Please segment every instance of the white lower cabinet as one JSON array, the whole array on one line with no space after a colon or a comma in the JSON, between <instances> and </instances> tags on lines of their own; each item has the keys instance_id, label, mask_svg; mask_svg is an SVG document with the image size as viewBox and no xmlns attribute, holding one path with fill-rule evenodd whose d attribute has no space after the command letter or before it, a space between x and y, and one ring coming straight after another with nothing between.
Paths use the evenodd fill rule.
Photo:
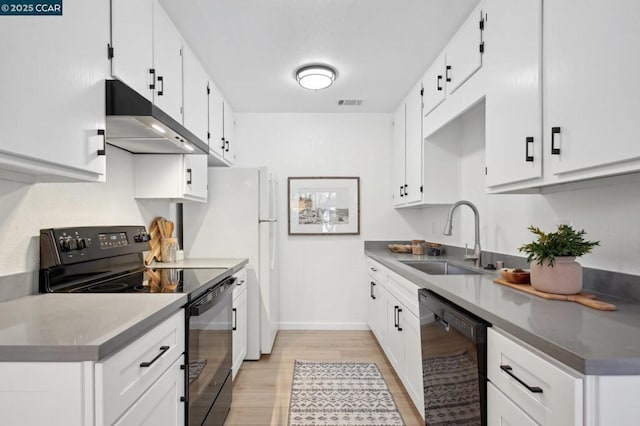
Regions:
<instances>
[{"instance_id":1,"label":"white lower cabinet","mask_svg":"<svg viewBox=\"0 0 640 426\"><path fill-rule=\"evenodd\" d=\"M528 347L494 328L488 328L487 333L487 375L490 382L537 423L553 426L583 425L583 376L576 372L538 353L532 348Z\"/></svg>"},{"instance_id":2,"label":"white lower cabinet","mask_svg":"<svg viewBox=\"0 0 640 426\"><path fill-rule=\"evenodd\" d=\"M100 362L0 362L0 411L2 415L1 425L13 425L82 426L127 425L184 426L185 392L184 350L185 346L185 315L182 309L175 314L117 352Z\"/></svg>"},{"instance_id":3,"label":"white lower cabinet","mask_svg":"<svg viewBox=\"0 0 640 426\"><path fill-rule=\"evenodd\" d=\"M232 355L232 378L234 380L247 354L247 347L248 343L247 338L248 325L247 321L248 317L246 268L234 275L237 279L236 286L233 291L233 314Z\"/></svg>"},{"instance_id":4,"label":"white lower cabinet","mask_svg":"<svg viewBox=\"0 0 640 426\"><path fill-rule=\"evenodd\" d=\"M397 374L418 411L423 415L424 411L424 398L421 354L420 325L418 310L418 286L390 271L371 259L367 259L368 273L367 277L368 299L368 324Z\"/></svg>"},{"instance_id":5,"label":"white lower cabinet","mask_svg":"<svg viewBox=\"0 0 640 426\"><path fill-rule=\"evenodd\" d=\"M138 399L128 411L113 424L119 426L139 426L146 425L150 426L163 425L180 425L184 423L185 409L185 404L180 402L185 395L184 357L180 356L171 366L148 390L143 396Z\"/></svg>"},{"instance_id":6,"label":"white lower cabinet","mask_svg":"<svg viewBox=\"0 0 640 426\"><path fill-rule=\"evenodd\" d=\"M524 411L517 406L491 383L487 383L487 424L493 426L493 425L534 426L538 425Z\"/></svg>"}]
</instances>

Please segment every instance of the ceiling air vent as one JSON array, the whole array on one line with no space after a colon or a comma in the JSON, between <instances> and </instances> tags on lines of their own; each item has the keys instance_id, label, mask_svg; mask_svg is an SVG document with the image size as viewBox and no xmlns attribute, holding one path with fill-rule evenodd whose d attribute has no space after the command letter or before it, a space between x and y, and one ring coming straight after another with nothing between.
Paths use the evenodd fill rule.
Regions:
<instances>
[{"instance_id":1,"label":"ceiling air vent","mask_svg":"<svg viewBox=\"0 0 640 426\"><path fill-rule=\"evenodd\" d=\"M360 99L341 99L343 100L338 100L338 106L359 106L362 104L362 100Z\"/></svg>"}]
</instances>

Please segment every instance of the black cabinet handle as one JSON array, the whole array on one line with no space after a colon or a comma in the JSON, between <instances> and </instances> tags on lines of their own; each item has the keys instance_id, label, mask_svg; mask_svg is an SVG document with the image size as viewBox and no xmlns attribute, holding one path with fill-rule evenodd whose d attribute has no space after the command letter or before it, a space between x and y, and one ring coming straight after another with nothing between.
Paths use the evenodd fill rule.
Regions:
<instances>
[{"instance_id":1,"label":"black cabinet handle","mask_svg":"<svg viewBox=\"0 0 640 426\"><path fill-rule=\"evenodd\" d=\"M402 197L404 196L403 191L404 187L402 184L400 187L400 196Z\"/></svg>"},{"instance_id":2,"label":"black cabinet handle","mask_svg":"<svg viewBox=\"0 0 640 426\"><path fill-rule=\"evenodd\" d=\"M377 272L377 269L372 267L369 268L374 272Z\"/></svg>"},{"instance_id":3,"label":"black cabinet handle","mask_svg":"<svg viewBox=\"0 0 640 426\"><path fill-rule=\"evenodd\" d=\"M192 169L188 168L187 171L188 176L186 184L187 183L188 185L192 184Z\"/></svg>"},{"instance_id":4,"label":"black cabinet handle","mask_svg":"<svg viewBox=\"0 0 640 426\"><path fill-rule=\"evenodd\" d=\"M374 290L374 288L376 284L374 282L370 282L370 297L375 300L376 298Z\"/></svg>"},{"instance_id":5,"label":"black cabinet handle","mask_svg":"<svg viewBox=\"0 0 640 426\"><path fill-rule=\"evenodd\" d=\"M556 148L555 145L555 135L561 133L561 128L559 127L552 127L551 130L551 154L554 155L559 155L560 153L560 148Z\"/></svg>"},{"instance_id":6,"label":"black cabinet handle","mask_svg":"<svg viewBox=\"0 0 640 426\"><path fill-rule=\"evenodd\" d=\"M225 148L225 140L223 136L221 139L222 140L222 144L221 149L224 150Z\"/></svg>"},{"instance_id":7,"label":"black cabinet handle","mask_svg":"<svg viewBox=\"0 0 640 426\"><path fill-rule=\"evenodd\" d=\"M160 347L160 353L149 362L142 362L140 365L141 368L144 368L149 367L154 363L170 349L170 346L164 346Z\"/></svg>"},{"instance_id":8,"label":"black cabinet handle","mask_svg":"<svg viewBox=\"0 0 640 426\"><path fill-rule=\"evenodd\" d=\"M236 331L237 327L237 310L236 308L232 308L232 311L234 315L233 325L232 330L235 331Z\"/></svg>"},{"instance_id":9,"label":"black cabinet handle","mask_svg":"<svg viewBox=\"0 0 640 426\"><path fill-rule=\"evenodd\" d=\"M154 90L155 88L155 69L151 68L153 69L149 69L149 73L151 76L151 82L149 85L149 89Z\"/></svg>"},{"instance_id":10,"label":"black cabinet handle","mask_svg":"<svg viewBox=\"0 0 640 426\"><path fill-rule=\"evenodd\" d=\"M533 393L543 393L543 391L540 387L534 386L535 387L530 386L527 384L522 380L515 375L512 371L513 370L511 366L507 365L500 365L500 369L503 371L522 385L528 390Z\"/></svg>"},{"instance_id":11,"label":"black cabinet handle","mask_svg":"<svg viewBox=\"0 0 640 426\"><path fill-rule=\"evenodd\" d=\"M160 84L161 82L161 88L157 91L158 96L163 96L164 87L164 83L163 76L158 76L157 79Z\"/></svg>"},{"instance_id":12,"label":"black cabinet handle","mask_svg":"<svg viewBox=\"0 0 640 426\"><path fill-rule=\"evenodd\" d=\"M98 135L102 136L103 142L103 148L96 151L98 156L102 156L106 155L106 139L105 130L103 129L98 129L97 132Z\"/></svg>"},{"instance_id":13,"label":"black cabinet handle","mask_svg":"<svg viewBox=\"0 0 640 426\"><path fill-rule=\"evenodd\" d=\"M442 91L443 89L441 85L442 80L443 76L442 75L438 75L437 78L437 89L438 91Z\"/></svg>"},{"instance_id":14,"label":"black cabinet handle","mask_svg":"<svg viewBox=\"0 0 640 426\"><path fill-rule=\"evenodd\" d=\"M398 328L399 324L399 318L398 311L399 307L398 306L394 306L394 327L397 328Z\"/></svg>"},{"instance_id":15,"label":"black cabinet handle","mask_svg":"<svg viewBox=\"0 0 640 426\"><path fill-rule=\"evenodd\" d=\"M406 196L408 195L407 190L408 185L406 183L404 186L404 195Z\"/></svg>"},{"instance_id":16,"label":"black cabinet handle","mask_svg":"<svg viewBox=\"0 0 640 426\"><path fill-rule=\"evenodd\" d=\"M230 141L229 140L225 140L226 146L225 152L229 152Z\"/></svg>"},{"instance_id":17,"label":"black cabinet handle","mask_svg":"<svg viewBox=\"0 0 640 426\"><path fill-rule=\"evenodd\" d=\"M400 314L402 311L402 310L399 306L397 310L397 315L398 319L397 320L397 327L398 331L402 331L403 330L401 326L400 328Z\"/></svg>"},{"instance_id":18,"label":"black cabinet handle","mask_svg":"<svg viewBox=\"0 0 640 426\"><path fill-rule=\"evenodd\" d=\"M532 137L526 137L525 141L525 161L528 162L532 162L535 160L534 159L533 155L530 155L529 152L529 144L533 144L534 140L534 138Z\"/></svg>"},{"instance_id":19,"label":"black cabinet handle","mask_svg":"<svg viewBox=\"0 0 640 426\"><path fill-rule=\"evenodd\" d=\"M448 82L452 82L451 77L449 72L451 71L452 67L451 65L447 65L445 75L447 83Z\"/></svg>"}]
</instances>

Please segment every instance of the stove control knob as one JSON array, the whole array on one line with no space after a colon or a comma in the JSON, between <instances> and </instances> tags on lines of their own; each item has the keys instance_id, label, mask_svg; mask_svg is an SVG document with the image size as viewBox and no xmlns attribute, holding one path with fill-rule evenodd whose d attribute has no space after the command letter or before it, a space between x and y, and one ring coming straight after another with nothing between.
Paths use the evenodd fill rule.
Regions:
<instances>
[{"instance_id":1,"label":"stove control knob","mask_svg":"<svg viewBox=\"0 0 640 426\"><path fill-rule=\"evenodd\" d=\"M66 252L71 251L70 240L69 236L65 238L61 238L59 243L61 252Z\"/></svg>"},{"instance_id":2,"label":"stove control knob","mask_svg":"<svg viewBox=\"0 0 640 426\"><path fill-rule=\"evenodd\" d=\"M87 247L85 238L77 237L76 240L77 249L80 250L84 249Z\"/></svg>"},{"instance_id":3,"label":"stove control knob","mask_svg":"<svg viewBox=\"0 0 640 426\"><path fill-rule=\"evenodd\" d=\"M71 237L68 241L69 251L72 251L78 249L77 240L75 239L71 239Z\"/></svg>"},{"instance_id":4,"label":"stove control knob","mask_svg":"<svg viewBox=\"0 0 640 426\"><path fill-rule=\"evenodd\" d=\"M134 242L138 243L145 242L149 241L149 236L147 233L143 232L143 233L136 234L134 237Z\"/></svg>"}]
</instances>

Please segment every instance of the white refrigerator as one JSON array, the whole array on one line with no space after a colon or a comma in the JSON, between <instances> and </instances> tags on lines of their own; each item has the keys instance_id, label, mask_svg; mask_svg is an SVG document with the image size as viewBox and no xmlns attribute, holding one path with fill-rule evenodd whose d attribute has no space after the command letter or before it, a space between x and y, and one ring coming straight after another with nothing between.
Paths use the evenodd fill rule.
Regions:
<instances>
[{"instance_id":1,"label":"white refrigerator","mask_svg":"<svg viewBox=\"0 0 640 426\"><path fill-rule=\"evenodd\" d=\"M246 359L257 360L261 354L270 354L278 330L279 314L277 235L278 228L276 198L278 188L276 179L264 168L208 168L208 200L207 204L193 203L184 203L183 208L183 241L186 258L248 258L247 272L248 310L248 345Z\"/></svg>"}]
</instances>

